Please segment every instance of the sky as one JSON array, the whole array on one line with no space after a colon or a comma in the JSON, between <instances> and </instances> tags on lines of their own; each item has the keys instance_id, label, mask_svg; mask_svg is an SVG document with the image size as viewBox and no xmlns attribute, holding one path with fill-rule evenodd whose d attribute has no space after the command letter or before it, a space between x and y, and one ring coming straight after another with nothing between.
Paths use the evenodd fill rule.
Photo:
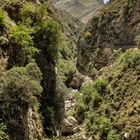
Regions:
<instances>
[{"instance_id":1,"label":"sky","mask_svg":"<svg viewBox=\"0 0 140 140\"><path fill-rule=\"evenodd\" d=\"M103 0L105 4L110 1L108 0Z\"/></svg>"}]
</instances>

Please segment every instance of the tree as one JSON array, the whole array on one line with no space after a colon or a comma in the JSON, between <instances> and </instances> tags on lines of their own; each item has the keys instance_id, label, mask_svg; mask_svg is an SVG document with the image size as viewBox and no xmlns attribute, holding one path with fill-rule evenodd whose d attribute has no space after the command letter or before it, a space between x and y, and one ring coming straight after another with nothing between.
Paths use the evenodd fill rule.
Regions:
<instances>
[{"instance_id":1,"label":"tree","mask_svg":"<svg viewBox=\"0 0 140 140\"><path fill-rule=\"evenodd\" d=\"M27 127L28 129L28 120L27 113L29 109L29 108L33 108L34 110L38 110L39 104L37 97L38 96L39 96L42 91L42 87L40 85L41 77L41 73L39 69L35 63L31 63L24 67L15 67L5 72L3 79L3 80L0 81L0 117L6 125L10 136L13 140L20 137L24 139L28 137L29 133ZM32 70L34 66L34 70L32 72Z\"/></svg>"}]
</instances>

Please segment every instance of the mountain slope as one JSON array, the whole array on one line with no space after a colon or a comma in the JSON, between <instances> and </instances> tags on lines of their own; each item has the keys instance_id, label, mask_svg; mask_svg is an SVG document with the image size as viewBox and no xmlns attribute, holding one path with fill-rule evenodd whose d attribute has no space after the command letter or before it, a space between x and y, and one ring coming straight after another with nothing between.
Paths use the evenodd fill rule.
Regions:
<instances>
[{"instance_id":1,"label":"mountain slope","mask_svg":"<svg viewBox=\"0 0 140 140\"><path fill-rule=\"evenodd\" d=\"M73 16L79 19L81 22L86 23L95 15L96 15L99 10L102 6L102 3L98 0L61 0L59 1L54 4L56 8L57 7L59 9L63 10L69 13Z\"/></svg>"},{"instance_id":2,"label":"mountain slope","mask_svg":"<svg viewBox=\"0 0 140 140\"><path fill-rule=\"evenodd\" d=\"M107 65L113 58L114 57L113 48L117 48L116 49L120 48L124 49L124 50L129 48L136 47L136 43L135 40L140 33L140 16L139 12L140 6L140 2L137 0L128 0L124 1L118 0L114 0L106 7L96 16L92 18L90 22L88 23L80 37L78 45L78 58L77 65L81 71L86 71L91 72L93 67L94 68L98 70L103 66Z\"/></svg>"},{"instance_id":3,"label":"mountain slope","mask_svg":"<svg viewBox=\"0 0 140 140\"><path fill-rule=\"evenodd\" d=\"M77 99L77 103L74 114L77 119L83 126L88 136L95 140L140 140L140 123L139 118L140 114L139 110L140 108L139 73L140 57L140 52L139 48L140 44L140 1L136 0L112 0L108 6L101 10L99 14L91 19L85 27L82 32L79 39L78 44L78 52L77 67L80 72L91 77L92 77L93 81L90 81L81 87Z\"/></svg>"},{"instance_id":4,"label":"mountain slope","mask_svg":"<svg viewBox=\"0 0 140 140\"><path fill-rule=\"evenodd\" d=\"M140 65L140 50L129 49L123 54L114 61L111 65L106 67L101 71L99 76L93 81L86 83L81 89L77 99L77 104L75 109L76 111L76 117L82 122L89 137L91 136L94 140L139 140L140 138L140 92L139 88L140 80L139 81L140 73L139 67Z\"/></svg>"}]
</instances>

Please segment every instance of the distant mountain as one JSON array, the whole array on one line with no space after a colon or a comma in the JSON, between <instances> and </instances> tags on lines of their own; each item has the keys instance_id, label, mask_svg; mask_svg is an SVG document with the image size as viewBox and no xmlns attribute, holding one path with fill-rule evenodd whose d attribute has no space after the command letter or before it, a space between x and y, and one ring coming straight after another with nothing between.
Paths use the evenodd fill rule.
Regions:
<instances>
[{"instance_id":1,"label":"distant mountain","mask_svg":"<svg viewBox=\"0 0 140 140\"><path fill-rule=\"evenodd\" d=\"M102 6L102 2L99 1L101 0L54 0L54 4L56 8L66 11L72 15L73 16L79 19L81 22L86 23L87 23L89 19L90 19L95 15L96 15L99 10Z\"/></svg>"}]
</instances>

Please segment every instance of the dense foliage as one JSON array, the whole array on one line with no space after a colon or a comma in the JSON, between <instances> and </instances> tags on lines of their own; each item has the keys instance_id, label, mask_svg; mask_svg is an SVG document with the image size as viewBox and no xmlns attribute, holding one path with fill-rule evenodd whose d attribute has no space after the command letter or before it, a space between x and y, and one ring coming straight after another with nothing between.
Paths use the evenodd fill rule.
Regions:
<instances>
[{"instance_id":1,"label":"dense foliage","mask_svg":"<svg viewBox=\"0 0 140 140\"><path fill-rule=\"evenodd\" d=\"M43 4L39 1L34 2L15 0L11 1L7 0L2 0L0 3L0 46L2 50L2 55L4 54L8 58L7 68L8 69L4 74L1 72L2 77L0 77L0 87L1 105L2 105L0 109L1 115L0 117L6 125L11 138L18 139L19 136L22 135L21 137L25 138L29 137L28 130L24 129L26 127L26 113L28 112L28 108L32 108L36 115L38 113L38 109L41 111L44 128L45 132L50 135L54 134L56 125L60 124L56 122L63 120L62 119L63 112L59 112L63 106L58 104L59 100L63 101L62 97L62 93L56 85L57 81L57 76L56 69L58 61L59 48L62 46L61 30L59 25L53 18L49 16L47 10L48 4L45 0ZM0 60L7 60L6 57ZM5 70L5 65L1 68ZM17 116L13 117L15 113ZM15 136L15 131L17 131Z\"/></svg>"},{"instance_id":2,"label":"dense foliage","mask_svg":"<svg viewBox=\"0 0 140 140\"><path fill-rule=\"evenodd\" d=\"M19 67L15 67L5 72L4 76L3 77L0 82L0 104L1 102L0 111L0 118L4 121L6 125L11 138L15 138L14 134L16 130L16 136L20 135L21 137L26 138L27 138L26 133L27 132L22 130L27 127L27 125L24 121L27 119L26 116L27 112L29 108L32 108L37 111L39 108L39 104L37 97L41 95L40 94L42 90L42 88L40 85L42 75L39 69L36 64L32 63L29 63L25 68L23 67L17 68ZM14 130L13 128L14 125ZM12 132L11 130L12 128Z\"/></svg>"},{"instance_id":3,"label":"dense foliage","mask_svg":"<svg viewBox=\"0 0 140 140\"><path fill-rule=\"evenodd\" d=\"M137 123L139 124L138 117L139 119L139 108L140 104L139 99L139 79L140 51L138 50L130 49L123 54L110 66L106 67L100 76L93 82L88 83L82 87L80 92L83 94L78 96L78 100L77 105L75 109L77 118L79 118L81 122L84 122L85 128L88 132L88 134L93 136L94 139L99 140L107 139L108 140L123 140L127 132L127 134L129 139L139 139L139 127L137 127Z\"/></svg>"},{"instance_id":4,"label":"dense foliage","mask_svg":"<svg viewBox=\"0 0 140 140\"><path fill-rule=\"evenodd\" d=\"M140 140L140 96L139 92L140 86L140 52L139 11L140 3L136 0L111 0L109 5L102 9L99 14L90 21L85 28L79 39L78 46L78 58L77 67L83 74L87 74L90 78L79 73L76 67L77 52L76 43L78 34L75 26L83 26L79 23L75 24L77 21L61 11L58 12L47 0L0 0L0 140L9 140L43 139L47 136L53 139L52 136L61 134L63 120L73 128L69 122L68 117L75 121L76 126L71 134L84 131L86 138L97 140ZM71 104L74 109L65 113L65 104ZM135 48L127 50L130 46ZM124 49L117 49L119 47ZM69 114L74 116L69 116Z\"/></svg>"}]
</instances>

